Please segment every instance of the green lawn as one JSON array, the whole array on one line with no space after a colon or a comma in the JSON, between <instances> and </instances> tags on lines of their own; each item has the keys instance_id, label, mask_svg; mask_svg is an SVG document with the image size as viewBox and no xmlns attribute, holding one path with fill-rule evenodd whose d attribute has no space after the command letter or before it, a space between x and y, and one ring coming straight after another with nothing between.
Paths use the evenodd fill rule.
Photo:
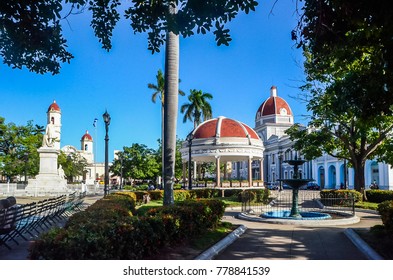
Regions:
<instances>
[{"instance_id":1,"label":"green lawn","mask_svg":"<svg viewBox=\"0 0 393 280\"><path fill-rule=\"evenodd\" d=\"M222 222L217 228L210 230L201 236L198 237L192 240L191 240L190 244L193 249L200 250L205 250L209 248L216 243L222 239L228 234L232 232L237 227L228 222Z\"/></svg>"},{"instance_id":2,"label":"green lawn","mask_svg":"<svg viewBox=\"0 0 393 280\"><path fill-rule=\"evenodd\" d=\"M136 208L137 212L136 213L137 216L143 216L148 210L156 207L163 206L163 202L160 200L153 200L146 204L137 205Z\"/></svg>"},{"instance_id":3,"label":"green lawn","mask_svg":"<svg viewBox=\"0 0 393 280\"><path fill-rule=\"evenodd\" d=\"M364 201L360 202L356 202L355 204L355 207L364 209L377 210L378 206L378 203L367 202L363 202Z\"/></svg>"}]
</instances>

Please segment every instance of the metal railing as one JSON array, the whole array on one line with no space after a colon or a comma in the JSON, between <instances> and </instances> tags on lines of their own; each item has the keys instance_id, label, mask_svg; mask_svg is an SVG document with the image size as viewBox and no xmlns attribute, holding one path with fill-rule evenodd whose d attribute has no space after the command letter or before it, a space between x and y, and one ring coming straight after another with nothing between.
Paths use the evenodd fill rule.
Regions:
<instances>
[{"instance_id":1,"label":"metal railing","mask_svg":"<svg viewBox=\"0 0 393 280\"><path fill-rule=\"evenodd\" d=\"M319 191L301 190L300 189L298 199L299 212L323 212L332 213L337 215L354 216L355 214L355 198L351 195L343 197L339 197L333 194L330 194L321 199ZM252 194L247 190L242 193L242 213L263 213L271 211L279 211L290 210L292 205L292 190L272 191L268 202L261 202L255 201L255 195Z\"/></svg>"}]
</instances>

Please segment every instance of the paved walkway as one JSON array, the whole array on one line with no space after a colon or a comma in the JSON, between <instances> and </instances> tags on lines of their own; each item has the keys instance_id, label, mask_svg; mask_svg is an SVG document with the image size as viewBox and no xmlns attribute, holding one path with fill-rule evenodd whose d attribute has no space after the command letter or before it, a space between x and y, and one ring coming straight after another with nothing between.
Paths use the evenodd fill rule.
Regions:
<instances>
[{"instance_id":1,"label":"paved walkway","mask_svg":"<svg viewBox=\"0 0 393 280\"><path fill-rule=\"evenodd\" d=\"M234 224L243 224L248 228L244 234L219 254L215 259L224 260L254 260L258 259L271 260L365 260L366 258L344 233L345 229L349 228L367 230L372 226L377 224L381 224L381 218L375 213L357 212L357 215L361 218L359 223L351 225L316 227L308 227L293 225L287 225L245 221L234 217L239 213L236 211L227 211L223 219Z\"/></svg>"}]
</instances>

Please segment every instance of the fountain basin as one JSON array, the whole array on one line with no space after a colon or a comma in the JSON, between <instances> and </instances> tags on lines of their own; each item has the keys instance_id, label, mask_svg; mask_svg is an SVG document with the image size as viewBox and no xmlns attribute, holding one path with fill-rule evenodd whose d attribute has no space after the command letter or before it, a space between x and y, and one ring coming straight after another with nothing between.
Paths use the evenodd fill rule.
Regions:
<instances>
[{"instance_id":1,"label":"fountain basin","mask_svg":"<svg viewBox=\"0 0 393 280\"><path fill-rule=\"evenodd\" d=\"M290 216L291 212L290 210L284 210L280 211L269 211L265 213L262 214L261 217L266 218L284 219L303 220L320 220L331 219L330 215L326 213L316 212L301 212L299 213L301 217L294 217Z\"/></svg>"}]
</instances>

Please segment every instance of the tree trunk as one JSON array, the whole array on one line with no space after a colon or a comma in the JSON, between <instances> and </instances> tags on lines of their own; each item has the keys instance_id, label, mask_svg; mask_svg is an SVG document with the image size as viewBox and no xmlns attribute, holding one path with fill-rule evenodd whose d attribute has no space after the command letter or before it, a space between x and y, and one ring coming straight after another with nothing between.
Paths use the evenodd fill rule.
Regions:
<instances>
[{"instance_id":1,"label":"tree trunk","mask_svg":"<svg viewBox=\"0 0 393 280\"><path fill-rule=\"evenodd\" d=\"M163 201L164 205L169 205L174 204L173 188L175 176L176 135L178 104L179 59L179 36L171 32L167 32L166 43L165 72L165 83L164 122L164 180L164 199Z\"/></svg>"},{"instance_id":2,"label":"tree trunk","mask_svg":"<svg viewBox=\"0 0 393 280\"><path fill-rule=\"evenodd\" d=\"M163 180L165 172L164 169L164 119L165 117L164 104L161 104L161 166L162 164L161 171L161 186L162 188L164 184Z\"/></svg>"},{"instance_id":3,"label":"tree trunk","mask_svg":"<svg viewBox=\"0 0 393 280\"><path fill-rule=\"evenodd\" d=\"M366 201L367 199L365 192L365 170L364 172L365 167L364 163L360 158L358 161L358 159L354 162L353 166L354 170L354 184L355 190L361 192L363 195L363 200Z\"/></svg>"}]
</instances>

